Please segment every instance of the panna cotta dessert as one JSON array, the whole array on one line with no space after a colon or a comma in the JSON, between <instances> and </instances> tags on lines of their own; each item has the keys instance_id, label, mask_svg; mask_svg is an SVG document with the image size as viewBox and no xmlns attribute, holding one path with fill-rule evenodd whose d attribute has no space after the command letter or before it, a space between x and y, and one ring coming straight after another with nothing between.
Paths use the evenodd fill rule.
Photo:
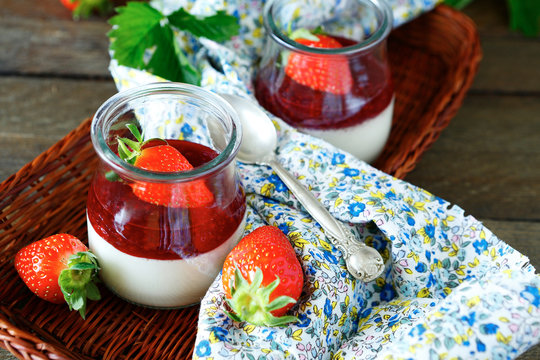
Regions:
<instances>
[{"instance_id":1,"label":"panna cotta dessert","mask_svg":"<svg viewBox=\"0 0 540 360\"><path fill-rule=\"evenodd\" d=\"M355 0L348 2L346 8L337 3L326 3L323 11L308 1L298 0L293 4L285 0L274 0L265 5L264 22L268 36L254 84L256 98L263 107L300 131L319 137L367 162L373 162L381 152L388 138L392 125L394 102L394 89L386 51L386 39L391 28L391 11L385 3L378 0ZM303 16L293 16L299 12Z\"/></svg>"},{"instance_id":2,"label":"panna cotta dessert","mask_svg":"<svg viewBox=\"0 0 540 360\"><path fill-rule=\"evenodd\" d=\"M113 293L132 303L155 308L176 308L198 303L220 271L227 255L243 236L246 218L246 206L245 195L236 172L235 156L242 138L236 115L222 98L203 89L185 84L163 83L146 85L119 93L103 105L97 112L92 125L92 141L100 160L89 189L87 201L87 222L89 247L98 259L101 279ZM145 139L143 134L152 132L154 128L165 130L171 137ZM160 109L156 119L148 109ZM185 132L176 135L174 125ZM196 129L201 130L199 135L193 134ZM183 120L169 121L169 117ZM172 114L166 114L169 106Z\"/></svg>"},{"instance_id":3,"label":"panna cotta dessert","mask_svg":"<svg viewBox=\"0 0 540 360\"><path fill-rule=\"evenodd\" d=\"M208 252L182 259L156 259L132 255L117 248L97 233L88 219L88 237L90 249L99 259L103 267L99 274L103 280L114 293L134 303L160 308L168 308L198 303L221 269L221 264L227 255L238 242L244 231L245 219L242 219L235 232L222 244Z\"/></svg>"},{"instance_id":4,"label":"panna cotta dessert","mask_svg":"<svg viewBox=\"0 0 540 360\"><path fill-rule=\"evenodd\" d=\"M393 115L394 101L393 99L382 112L371 118L365 119L357 124L348 127L338 128L299 128L299 130L313 136L321 138L334 145L369 163L373 162L377 157L385 146L391 130Z\"/></svg>"}]
</instances>

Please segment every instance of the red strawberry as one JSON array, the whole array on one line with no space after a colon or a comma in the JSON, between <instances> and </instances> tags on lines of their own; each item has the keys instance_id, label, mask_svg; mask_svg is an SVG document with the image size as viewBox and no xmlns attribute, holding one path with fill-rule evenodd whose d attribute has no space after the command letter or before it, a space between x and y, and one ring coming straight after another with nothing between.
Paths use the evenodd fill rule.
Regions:
<instances>
[{"instance_id":1,"label":"red strawberry","mask_svg":"<svg viewBox=\"0 0 540 360\"><path fill-rule=\"evenodd\" d=\"M128 127L135 137L137 141L135 141L125 138L118 139L118 145L119 156L124 160L131 163L135 166L147 170L157 172L178 172L190 170L194 168L184 156L175 148L167 144L165 140L160 140L160 145L145 147L150 141L154 142L154 140L143 141L141 135L136 127L128 123ZM152 182L135 182L132 186L134 194L142 200L157 205L161 205L171 207L200 207L208 205L212 203L214 199L213 194L202 180L184 183L170 184Z\"/></svg>"},{"instance_id":2,"label":"red strawberry","mask_svg":"<svg viewBox=\"0 0 540 360\"><path fill-rule=\"evenodd\" d=\"M86 308L86 298L93 300L100 300L99 290L93 281L97 281L98 264L96 258L80 240L70 234L56 234L33 243L20 250L15 257L15 267L19 275L32 292L42 299L59 304L63 302L67 302L71 310L78 310L84 319Z\"/></svg>"},{"instance_id":3,"label":"red strawberry","mask_svg":"<svg viewBox=\"0 0 540 360\"><path fill-rule=\"evenodd\" d=\"M343 55L317 54L291 53L288 58L287 64L285 68L285 73L295 81L316 90L338 94L345 94L351 91L353 82L347 57ZM292 39L301 44L309 47L330 49L341 48L342 46L337 40L327 35L317 34L315 35L304 29L300 29L291 34Z\"/></svg>"},{"instance_id":4,"label":"red strawberry","mask_svg":"<svg viewBox=\"0 0 540 360\"><path fill-rule=\"evenodd\" d=\"M101 14L106 14L112 10L114 3L110 0L59 0L66 8L72 12L75 19L81 18L85 18L89 17L92 13L97 12Z\"/></svg>"},{"instance_id":5,"label":"red strawberry","mask_svg":"<svg viewBox=\"0 0 540 360\"><path fill-rule=\"evenodd\" d=\"M243 238L228 255L223 265L222 278L223 287L227 298L226 300L232 311L228 316L237 321L246 321L254 325L269 326L281 326L298 319L293 316L284 316L287 311L297 302L303 288L303 274L301 266L287 236L276 227L272 226L264 226L258 228Z\"/></svg>"}]
</instances>

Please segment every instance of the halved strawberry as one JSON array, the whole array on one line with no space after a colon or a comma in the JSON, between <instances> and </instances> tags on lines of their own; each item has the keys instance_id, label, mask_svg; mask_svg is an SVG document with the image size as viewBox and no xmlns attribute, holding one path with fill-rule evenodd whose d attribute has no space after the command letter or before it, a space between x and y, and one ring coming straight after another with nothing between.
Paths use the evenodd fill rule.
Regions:
<instances>
[{"instance_id":1,"label":"halved strawberry","mask_svg":"<svg viewBox=\"0 0 540 360\"><path fill-rule=\"evenodd\" d=\"M80 240L70 234L57 234L32 243L20 250L15 257L15 267L18 273L29 289L39 297L50 302L58 304L67 302L71 310L78 310L84 319L86 308L86 299L96 300L100 299L99 291L96 285L99 266L96 258Z\"/></svg>"},{"instance_id":2,"label":"halved strawberry","mask_svg":"<svg viewBox=\"0 0 540 360\"><path fill-rule=\"evenodd\" d=\"M130 130L136 139L136 141L125 138L118 138L118 153L121 158L139 168L156 172L180 172L190 170L194 168L184 156L177 149L172 146L168 145L166 141L159 139L159 145L155 145L156 139L151 139L143 142L142 136L135 125L131 124L127 124L128 129ZM202 179L185 183L179 183L173 184L169 183L149 182L136 182L132 184L133 193L142 200L157 205L172 207L201 207L212 203L215 198ZM148 147L145 146L151 144L153 145Z\"/></svg>"},{"instance_id":3,"label":"halved strawberry","mask_svg":"<svg viewBox=\"0 0 540 360\"><path fill-rule=\"evenodd\" d=\"M338 94L345 94L351 91L353 83L352 77L347 57L343 55L325 54L310 54L291 52L288 57L287 63L285 67L285 73L295 81L316 90ZM301 44L309 47L331 49L340 48L343 46L335 39L327 35L319 34L313 34L305 29L299 29L291 34L291 38Z\"/></svg>"},{"instance_id":4,"label":"halved strawberry","mask_svg":"<svg viewBox=\"0 0 540 360\"><path fill-rule=\"evenodd\" d=\"M272 226L261 226L243 238L228 255L223 265L222 282L227 299L226 300L232 311L228 316L237 321L246 321L254 325L269 326L282 326L291 322L297 321L297 317L284 315L299 299L303 286L303 272L294 250L287 237L279 228Z\"/></svg>"}]
</instances>

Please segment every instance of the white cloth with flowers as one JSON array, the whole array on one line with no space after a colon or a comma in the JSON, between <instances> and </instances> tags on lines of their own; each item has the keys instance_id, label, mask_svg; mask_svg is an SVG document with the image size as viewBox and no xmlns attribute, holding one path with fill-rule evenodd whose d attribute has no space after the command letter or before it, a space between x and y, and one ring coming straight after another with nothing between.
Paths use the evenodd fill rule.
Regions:
<instances>
[{"instance_id":1,"label":"white cloth with flowers","mask_svg":"<svg viewBox=\"0 0 540 360\"><path fill-rule=\"evenodd\" d=\"M279 134L278 158L338 219L352 224L358 239L378 250L385 260L385 272L373 282L366 283L353 279L348 273L340 253L329 241L319 226L306 212L271 169L261 166L239 164L239 173L247 194L248 208L247 233L264 224L276 225L288 235L302 264L305 276L304 292L292 312L300 321L282 328L259 327L232 321L224 313L224 294L219 275L202 301L194 357L198 359L439 359L447 358L470 359L482 358L503 359L515 358L540 340L540 279L526 258L499 239L476 219L465 215L463 210L426 191L382 172L319 139L303 134L274 118ZM222 9L240 18L241 34L223 46L207 40L197 41L184 34L179 34L181 43L192 50L193 59L203 71L202 87L215 91L252 97L251 79L254 61L259 54L263 38L259 18L264 1L201 0L197 1L155 1L154 6L167 10L185 6L194 14L209 14ZM110 69L119 89L160 80L148 73L122 67L112 61ZM437 1L421 0L391 0L396 25L434 6ZM207 55L218 61L223 71L218 71L207 62Z\"/></svg>"}]
</instances>

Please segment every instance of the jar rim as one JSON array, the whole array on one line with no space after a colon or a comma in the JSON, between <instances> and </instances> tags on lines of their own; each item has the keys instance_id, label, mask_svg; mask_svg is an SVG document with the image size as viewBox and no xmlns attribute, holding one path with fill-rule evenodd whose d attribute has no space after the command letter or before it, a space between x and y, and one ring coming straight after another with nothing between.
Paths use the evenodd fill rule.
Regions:
<instances>
[{"instance_id":1,"label":"jar rim","mask_svg":"<svg viewBox=\"0 0 540 360\"><path fill-rule=\"evenodd\" d=\"M116 172L133 180L159 182L187 182L218 171L229 164L235 157L240 147L242 136L241 124L237 114L230 104L217 94L197 86L188 84L167 81L141 85L118 92L105 101L97 110L92 120L91 129L91 140L98 156L104 161ZM191 170L173 173L149 171L135 166L121 159L109 146L104 135L106 131L106 120L116 115L121 108L131 101L152 94L161 95L165 94L178 95L194 99L214 109L219 113L230 120L230 139L224 149L213 159Z\"/></svg>"},{"instance_id":2,"label":"jar rim","mask_svg":"<svg viewBox=\"0 0 540 360\"><path fill-rule=\"evenodd\" d=\"M265 5L263 11L263 21L265 29L272 39L287 49L308 54L327 55L348 55L357 53L367 51L376 46L386 39L392 29L393 19L392 11L389 5L384 0L359 0L366 4L371 5L375 11L378 19L379 19L377 29L366 38L353 45L336 48L317 48L304 45L295 41L282 32L273 20L272 11L273 7L279 0L269 0Z\"/></svg>"}]
</instances>

